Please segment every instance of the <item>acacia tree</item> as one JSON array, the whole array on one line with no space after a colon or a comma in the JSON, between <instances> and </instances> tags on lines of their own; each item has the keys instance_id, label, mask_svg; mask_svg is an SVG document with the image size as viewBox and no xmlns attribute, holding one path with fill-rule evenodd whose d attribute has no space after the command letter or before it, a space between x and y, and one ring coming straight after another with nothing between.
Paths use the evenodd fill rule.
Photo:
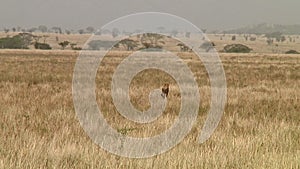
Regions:
<instances>
[{"instance_id":1,"label":"acacia tree","mask_svg":"<svg viewBox=\"0 0 300 169\"><path fill-rule=\"evenodd\" d=\"M83 34L85 32L83 31L85 30L82 29L78 30L79 35L80 34Z\"/></svg>"},{"instance_id":2,"label":"acacia tree","mask_svg":"<svg viewBox=\"0 0 300 169\"><path fill-rule=\"evenodd\" d=\"M282 42L286 40L285 36L283 36L281 32L271 32L273 33L269 33L264 36L267 37L269 39L274 39L278 42L282 41L280 42Z\"/></svg>"},{"instance_id":3,"label":"acacia tree","mask_svg":"<svg viewBox=\"0 0 300 169\"><path fill-rule=\"evenodd\" d=\"M190 52L191 50L188 46L183 43L179 43L176 45L180 47L180 51L183 52Z\"/></svg>"},{"instance_id":4,"label":"acacia tree","mask_svg":"<svg viewBox=\"0 0 300 169\"><path fill-rule=\"evenodd\" d=\"M52 27L52 28L56 34L57 33L62 34L62 29L59 27Z\"/></svg>"},{"instance_id":5,"label":"acacia tree","mask_svg":"<svg viewBox=\"0 0 300 169\"><path fill-rule=\"evenodd\" d=\"M43 33L47 32L48 30L48 28L44 25L40 25L38 28L38 30L42 32Z\"/></svg>"},{"instance_id":6,"label":"acacia tree","mask_svg":"<svg viewBox=\"0 0 300 169\"><path fill-rule=\"evenodd\" d=\"M177 36L179 32L175 29L171 31L171 36L176 37Z\"/></svg>"},{"instance_id":7,"label":"acacia tree","mask_svg":"<svg viewBox=\"0 0 300 169\"><path fill-rule=\"evenodd\" d=\"M94 27L90 26L86 28L86 31L89 33L93 33L95 31Z\"/></svg>"},{"instance_id":8,"label":"acacia tree","mask_svg":"<svg viewBox=\"0 0 300 169\"><path fill-rule=\"evenodd\" d=\"M191 32L185 32L185 36L186 38L190 38Z\"/></svg>"},{"instance_id":9,"label":"acacia tree","mask_svg":"<svg viewBox=\"0 0 300 169\"><path fill-rule=\"evenodd\" d=\"M199 48L202 50L206 51L204 52L209 52L210 50L214 48L215 44L214 42L206 41L204 42L203 42Z\"/></svg>"},{"instance_id":10,"label":"acacia tree","mask_svg":"<svg viewBox=\"0 0 300 169\"><path fill-rule=\"evenodd\" d=\"M160 33L162 33L166 30L165 29L163 26L160 26L156 28L158 29Z\"/></svg>"},{"instance_id":11,"label":"acacia tree","mask_svg":"<svg viewBox=\"0 0 300 169\"><path fill-rule=\"evenodd\" d=\"M131 39L125 39L121 40L118 44L118 45L121 44L127 51L134 50L134 47L135 49L138 45L138 42Z\"/></svg>"},{"instance_id":12,"label":"acacia tree","mask_svg":"<svg viewBox=\"0 0 300 169\"><path fill-rule=\"evenodd\" d=\"M256 37L250 37L250 41L256 41Z\"/></svg>"},{"instance_id":13,"label":"acacia tree","mask_svg":"<svg viewBox=\"0 0 300 169\"><path fill-rule=\"evenodd\" d=\"M64 42L60 42L59 44L62 48L63 51L70 43L69 41L62 41Z\"/></svg>"},{"instance_id":14,"label":"acacia tree","mask_svg":"<svg viewBox=\"0 0 300 169\"><path fill-rule=\"evenodd\" d=\"M145 48L162 48L162 45L166 43L163 41L163 37L165 36L159 34L153 33L147 33L142 35L144 36L141 39L141 44L143 44Z\"/></svg>"},{"instance_id":15,"label":"acacia tree","mask_svg":"<svg viewBox=\"0 0 300 169\"><path fill-rule=\"evenodd\" d=\"M233 35L231 40L234 41L236 40L236 36L234 35Z\"/></svg>"},{"instance_id":16,"label":"acacia tree","mask_svg":"<svg viewBox=\"0 0 300 169\"><path fill-rule=\"evenodd\" d=\"M31 33L36 32L38 29L34 27L27 30L27 31Z\"/></svg>"},{"instance_id":17,"label":"acacia tree","mask_svg":"<svg viewBox=\"0 0 300 169\"><path fill-rule=\"evenodd\" d=\"M44 35L42 36L43 38L43 42L46 43L47 38L51 36L47 35Z\"/></svg>"},{"instance_id":18,"label":"acacia tree","mask_svg":"<svg viewBox=\"0 0 300 169\"><path fill-rule=\"evenodd\" d=\"M285 36L281 36L280 41L282 42L286 41L286 37Z\"/></svg>"},{"instance_id":19,"label":"acacia tree","mask_svg":"<svg viewBox=\"0 0 300 169\"><path fill-rule=\"evenodd\" d=\"M114 38L118 36L120 32L117 28L113 28L112 33L112 37Z\"/></svg>"},{"instance_id":20,"label":"acacia tree","mask_svg":"<svg viewBox=\"0 0 300 169\"><path fill-rule=\"evenodd\" d=\"M10 31L8 28L4 28L4 32L7 33Z\"/></svg>"},{"instance_id":21,"label":"acacia tree","mask_svg":"<svg viewBox=\"0 0 300 169\"><path fill-rule=\"evenodd\" d=\"M71 31L66 29L65 32L67 35L71 34Z\"/></svg>"},{"instance_id":22,"label":"acacia tree","mask_svg":"<svg viewBox=\"0 0 300 169\"><path fill-rule=\"evenodd\" d=\"M29 45L30 45L34 37L35 36L30 33L19 33L18 35L20 36L23 42L23 44L22 49L28 48L26 47Z\"/></svg>"},{"instance_id":23,"label":"acacia tree","mask_svg":"<svg viewBox=\"0 0 300 169\"><path fill-rule=\"evenodd\" d=\"M35 43L39 43L39 40L43 37L41 36L33 36L33 38L35 41Z\"/></svg>"},{"instance_id":24,"label":"acacia tree","mask_svg":"<svg viewBox=\"0 0 300 169\"><path fill-rule=\"evenodd\" d=\"M273 43L273 39L268 38L266 42L267 42L268 45L272 45Z\"/></svg>"}]
</instances>

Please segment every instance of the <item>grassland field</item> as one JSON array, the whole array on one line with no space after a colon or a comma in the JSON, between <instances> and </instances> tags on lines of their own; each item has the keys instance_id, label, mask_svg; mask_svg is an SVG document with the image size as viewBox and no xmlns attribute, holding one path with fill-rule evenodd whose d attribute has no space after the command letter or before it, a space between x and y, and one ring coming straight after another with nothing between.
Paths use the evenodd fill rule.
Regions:
<instances>
[{"instance_id":1,"label":"grassland field","mask_svg":"<svg viewBox=\"0 0 300 169\"><path fill-rule=\"evenodd\" d=\"M218 127L210 139L202 144L198 144L197 139L207 115L210 106L210 83L204 65L191 53L177 53L186 62L194 74L198 85L201 97L198 119L192 130L180 144L163 154L144 159L132 159L120 157L105 151L91 141L80 125L75 112L72 97L72 82L74 66L78 55L78 51L54 49L50 51L34 50L0 50L0 168L166 168L255 168L300 169L300 55L290 55L279 53L272 54L272 50L266 46L259 48L259 44L252 43L256 51L248 54L231 54L219 53L224 67L227 83L227 101L224 114ZM137 109L142 110L149 108L148 94L152 90L161 86L165 81L171 84L167 107L162 117L153 123L142 125L127 120L119 114L114 107L110 92L112 75L116 67L128 53L119 51L112 51L104 58L98 70L96 81L97 87L96 91L97 102L109 124L118 131L129 129L125 134L134 137L150 137L162 132L171 126L175 119L180 108L180 94L177 84L168 74L157 70L145 70L138 74L131 83L130 90L130 98L132 103ZM284 46L290 44L279 45L281 52L291 47ZM297 41L291 48L295 49L300 48ZM81 45L85 39L74 37L74 41L81 39ZM217 41L217 48L223 45Z\"/></svg>"}]
</instances>

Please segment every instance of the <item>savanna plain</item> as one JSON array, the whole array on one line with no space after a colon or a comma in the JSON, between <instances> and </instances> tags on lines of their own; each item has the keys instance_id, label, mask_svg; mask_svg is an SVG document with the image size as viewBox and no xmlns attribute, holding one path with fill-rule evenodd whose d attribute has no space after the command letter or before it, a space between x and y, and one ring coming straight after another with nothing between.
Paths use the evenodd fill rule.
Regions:
<instances>
[{"instance_id":1,"label":"savanna plain","mask_svg":"<svg viewBox=\"0 0 300 169\"><path fill-rule=\"evenodd\" d=\"M220 53L220 57L223 64L226 77L227 89L227 101L223 116L216 130L209 140L200 145L197 139L208 113L210 106L210 82L205 68L199 59L189 52L177 52L178 56L184 60L192 71L198 84L201 99L197 121L190 132L181 143L165 153L153 157L142 159L133 159L116 156L102 149L90 139L81 126L75 112L72 95L72 81L74 68L79 52L68 50L53 50L49 51L33 50L0 50L0 168L231 168L261 168L296 169L300 167L300 54L294 54L250 53L246 54L236 54ZM172 125L180 109L180 94L178 86L172 77L164 72L157 70L145 70L136 75L130 86L130 98L133 105L138 109L143 111L150 107L148 96L151 90L159 88L165 83L170 83L170 90L167 106L162 116L152 123L146 124L138 124L127 120L119 114L114 106L111 96L111 82L113 73L117 66L130 52L112 51L106 55L99 67L96 79L96 87L97 102L107 121L112 127L122 134L134 137L150 137L161 133Z\"/></svg>"}]
</instances>

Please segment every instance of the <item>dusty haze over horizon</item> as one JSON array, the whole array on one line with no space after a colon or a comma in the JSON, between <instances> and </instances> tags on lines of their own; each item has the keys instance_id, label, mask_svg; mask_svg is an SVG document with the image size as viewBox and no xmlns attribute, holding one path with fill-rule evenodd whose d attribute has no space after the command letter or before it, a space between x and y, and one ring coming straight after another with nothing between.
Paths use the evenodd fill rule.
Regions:
<instances>
[{"instance_id":1,"label":"dusty haze over horizon","mask_svg":"<svg viewBox=\"0 0 300 169\"><path fill-rule=\"evenodd\" d=\"M40 25L45 25L49 27L57 26L68 29L77 29L84 28L91 26L98 28L111 21L125 15L140 12L161 12L168 13L182 17L188 20L200 28L205 28L211 30L232 29L249 25L262 23L285 24L285 25L300 24L300 0L294 0L281 1L277 0L266 0L262 1L256 0L249 1L239 0L229 0L225 1L209 0L171 0L166 0L162 1L156 0L147 1L135 0L125 0L119 1L113 0L109 1L99 0L51 0L47 1L35 0L2 0L0 8L0 21L1 25L0 30L4 28L10 28L19 26L23 28L27 28L36 27Z\"/></svg>"}]
</instances>

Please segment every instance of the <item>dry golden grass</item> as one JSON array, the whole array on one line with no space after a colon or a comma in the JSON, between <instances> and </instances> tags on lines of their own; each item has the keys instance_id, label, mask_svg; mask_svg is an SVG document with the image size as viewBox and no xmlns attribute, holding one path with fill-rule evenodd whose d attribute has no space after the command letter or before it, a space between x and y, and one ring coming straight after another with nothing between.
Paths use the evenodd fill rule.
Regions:
<instances>
[{"instance_id":1,"label":"dry golden grass","mask_svg":"<svg viewBox=\"0 0 300 169\"><path fill-rule=\"evenodd\" d=\"M196 125L186 138L177 146L165 153L151 158L143 159L131 159L116 156L103 150L91 141L81 127L75 115L72 98L72 75L78 53L71 51L66 52L58 51L24 51L0 50L0 111L1 115L0 124L0 168L276 168L280 169L287 168L295 169L300 167L300 55L242 54L225 54L221 55L226 75L228 88L228 99L224 115L217 129L210 139L203 144L197 144L197 138L209 109L210 89L206 73L200 61L195 59L189 54L180 54L194 71L199 87L202 100ZM97 100L108 122L116 129L135 128L128 135L139 137L151 136L161 132L171 125L178 112L180 95L176 85L171 77L161 72L153 71L143 71L131 82L131 100L136 107L142 110L149 107L148 99L148 92L166 81L171 82L170 100L166 111L158 121L147 125L139 125L122 118L115 110L109 97L110 91L110 81L114 68L122 59L125 54L118 52L114 52L104 59L97 75Z\"/></svg>"}]
</instances>

